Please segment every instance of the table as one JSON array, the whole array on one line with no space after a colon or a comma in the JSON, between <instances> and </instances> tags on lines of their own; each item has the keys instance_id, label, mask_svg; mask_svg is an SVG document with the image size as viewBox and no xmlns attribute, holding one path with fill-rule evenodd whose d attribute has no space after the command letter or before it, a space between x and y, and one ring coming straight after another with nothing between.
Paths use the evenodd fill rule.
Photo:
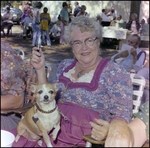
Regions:
<instances>
[{"instance_id":1,"label":"table","mask_svg":"<svg viewBox=\"0 0 150 148\"><path fill-rule=\"evenodd\" d=\"M114 26L110 26L106 27L103 27L102 30L102 37L105 38L114 38L122 40L119 42L119 49L121 49L122 45L122 44L126 44L127 42L127 40L126 40L131 33L132 32L127 29L123 29L123 28L116 29L116 27Z\"/></svg>"},{"instance_id":2,"label":"table","mask_svg":"<svg viewBox=\"0 0 150 148\"><path fill-rule=\"evenodd\" d=\"M126 39L127 38L127 34L130 34L132 32L127 29L123 29L123 28L116 29L116 27L114 26L109 26L107 27L103 27L102 30L102 34L103 32L102 37L105 38L113 38L122 39Z\"/></svg>"}]
</instances>

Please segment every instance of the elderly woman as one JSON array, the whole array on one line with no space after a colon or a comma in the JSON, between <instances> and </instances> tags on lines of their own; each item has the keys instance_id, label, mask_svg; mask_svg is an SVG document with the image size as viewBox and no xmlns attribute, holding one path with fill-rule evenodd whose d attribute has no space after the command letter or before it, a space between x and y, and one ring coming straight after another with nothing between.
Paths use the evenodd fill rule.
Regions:
<instances>
[{"instance_id":1,"label":"elderly woman","mask_svg":"<svg viewBox=\"0 0 150 148\"><path fill-rule=\"evenodd\" d=\"M95 122L94 118L106 120L106 121L110 122L110 127L115 129L110 131L109 130L110 134L115 131L117 133L124 133L125 127L129 133L127 123L131 121L132 109L132 85L130 77L126 70L122 68L118 65L112 62L107 58L103 58L100 56L100 42L102 38L102 32L99 23L95 21L95 18L90 18L82 16L73 18L71 23L65 28L64 36L66 41L71 45L73 53L74 53L75 59L66 59L62 61L58 67L57 72L57 78L52 83L59 83L59 93L57 103L59 109L62 115L61 122L61 129L59 133L55 142L51 140L52 146L62 147L77 145L85 145L86 142L82 139L83 135L91 133L92 128L89 122ZM41 84L47 83L45 75L45 60L44 55L41 49L38 53L36 46L33 50L31 60L32 65L35 67L38 77L38 83ZM28 142L24 137L20 137L18 143L14 143L13 146L40 146L35 142ZM24 135L29 140L35 140L30 138L25 132ZM105 134L105 126L100 133ZM44 142L42 146L46 146Z\"/></svg>"},{"instance_id":2,"label":"elderly woman","mask_svg":"<svg viewBox=\"0 0 150 148\"><path fill-rule=\"evenodd\" d=\"M140 24L137 20L137 15L138 14L134 13L131 15L131 19L126 25L126 29L130 30L134 33L132 34L139 34Z\"/></svg>"},{"instance_id":3,"label":"elderly woman","mask_svg":"<svg viewBox=\"0 0 150 148\"><path fill-rule=\"evenodd\" d=\"M82 15L86 17L89 17L89 15L86 11L85 13L86 7L87 6L83 5L82 4L81 9L77 15L77 16L81 16Z\"/></svg>"}]
</instances>

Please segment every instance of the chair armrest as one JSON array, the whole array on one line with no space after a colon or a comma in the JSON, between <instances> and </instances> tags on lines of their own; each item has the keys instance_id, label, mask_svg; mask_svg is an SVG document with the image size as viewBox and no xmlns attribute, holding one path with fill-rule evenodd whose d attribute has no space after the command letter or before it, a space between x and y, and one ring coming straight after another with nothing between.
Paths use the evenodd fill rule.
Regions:
<instances>
[{"instance_id":1,"label":"chair armrest","mask_svg":"<svg viewBox=\"0 0 150 148\"><path fill-rule=\"evenodd\" d=\"M88 134L81 137L84 139L84 140L94 144L104 144L105 143L105 139L104 141L98 141L91 137L91 134Z\"/></svg>"}]
</instances>

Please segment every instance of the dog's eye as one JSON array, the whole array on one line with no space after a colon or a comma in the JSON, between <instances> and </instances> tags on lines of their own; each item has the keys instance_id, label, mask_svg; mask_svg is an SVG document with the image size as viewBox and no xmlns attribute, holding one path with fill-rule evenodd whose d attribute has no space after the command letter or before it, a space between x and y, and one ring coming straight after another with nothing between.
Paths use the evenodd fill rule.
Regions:
<instances>
[{"instance_id":1,"label":"dog's eye","mask_svg":"<svg viewBox=\"0 0 150 148\"><path fill-rule=\"evenodd\" d=\"M49 93L52 94L55 92L51 90L50 89Z\"/></svg>"},{"instance_id":2,"label":"dog's eye","mask_svg":"<svg viewBox=\"0 0 150 148\"><path fill-rule=\"evenodd\" d=\"M40 94L44 92L41 90L37 92Z\"/></svg>"}]
</instances>

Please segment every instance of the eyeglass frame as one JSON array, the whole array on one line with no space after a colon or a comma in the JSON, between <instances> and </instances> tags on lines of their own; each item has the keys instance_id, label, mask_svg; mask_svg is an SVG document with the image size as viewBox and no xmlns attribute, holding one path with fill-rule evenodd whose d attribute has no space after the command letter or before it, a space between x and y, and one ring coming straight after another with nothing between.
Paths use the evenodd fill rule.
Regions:
<instances>
[{"instance_id":1,"label":"eyeglass frame","mask_svg":"<svg viewBox=\"0 0 150 148\"><path fill-rule=\"evenodd\" d=\"M71 41L70 43L72 47L74 43L74 42L79 41L80 41L81 45L84 41L84 43L87 47L86 42L88 39L93 39L93 44L95 40L99 38L97 37L93 37L95 38L88 38L83 41L79 40Z\"/></svg>"}]
</instances>

